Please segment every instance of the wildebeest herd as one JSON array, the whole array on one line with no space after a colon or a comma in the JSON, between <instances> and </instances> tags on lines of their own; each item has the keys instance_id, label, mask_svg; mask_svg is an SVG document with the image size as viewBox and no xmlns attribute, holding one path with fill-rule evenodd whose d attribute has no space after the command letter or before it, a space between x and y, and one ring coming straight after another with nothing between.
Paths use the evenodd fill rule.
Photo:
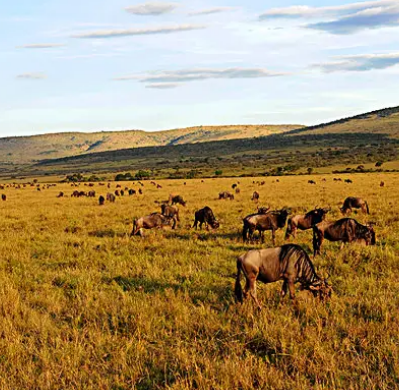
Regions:
<instances>
[{"instance_id":1,"label":"wildebeest herd","mask_svg":"<svg viewBox=\"0 0 399 390\"><path fill-rule=\"evenodd\" d=\"M324 300L330 297L332 292L332 287L327 280L318 276L312 262L304 249L298 245L292 244L288 244L278 247L258 250L253 249L238 257L235 290L236 301L241 302L250 294L259 309L261 308L256 295L256 279L268 284L283 279L282 297L289 291L290 298L294 299L295 295L294 283L301 283L301 290L309 290L314 296ZM336 221L325 221L327 214L331 211L331 207L316 207L304 214L292 215L292 210L286 207L279 210L271 210L267 207L258 208L257 212L246 216L243 220L242 238L244 242L254 242L257 231L260 241L264 243L264 232L271 230L273 247L275 243L276 231L286 226L285 239L296 238L298 230L313 230L313 256L320 254L322 244L324 239L335 242L348 243L357 243L368 246L376 243L375 233L372 224L363 225L354 219L346 217ZM186 201L179 195L170 195L169 200L161 203L161 211L134 220L131 236L143 235L143 229L162 228L166 226L170 226L175 229L179 220L179 210L175 204L186 206ZM195 211L193 229L202 228L203 223L207 229L217 229L220 225L210 207L206 206L199 210ZM363 199L354 197L347 197L340 209L344 215L358 208L363 212L369 214L369 206ZM228 193L224 192L219 194L219 199L232 199ZM240 282L241 272L244 276L246 281L243 291ZM252 200L256 201L260 198L257 192L257 196L252 196Z\"/></svg>"}]
</instances>

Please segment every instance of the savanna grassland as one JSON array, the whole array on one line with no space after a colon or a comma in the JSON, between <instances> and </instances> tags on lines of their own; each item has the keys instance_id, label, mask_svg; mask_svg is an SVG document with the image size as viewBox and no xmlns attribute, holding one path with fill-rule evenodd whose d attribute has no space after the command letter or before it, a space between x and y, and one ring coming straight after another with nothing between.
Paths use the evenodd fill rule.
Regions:
<instances>
[{"instance_id":1,"label":"savanna grassland","mask_svg":"<svg viewBox=\"0 0 399 390\"><path fill-rule=\"evenodd\" d=\"M34 187L3 189L8 201L0 203L0 308L0 389L20 389L391 389L399 388L399 205L399 174L340 175L353 180L353 184L333 181L333 176L326 175L326 183L316 176L317 186L307 184L308 177L263 178L265 186L253 185L254 178L193 180L159 181L163 188L158 190L146 180L142 195L118 198L116 202L98 206L97 197L107 193L107 188L95 184L96 198L70 198L74 187L64 183L38 192ZM315 259L316 271L323 276L330 274L334 293L329 303L320 303L305 291L297 293L296 304L280 297L281 282L268 285L258 284L258 295L264 309L259 313L251 301L236 306L233 291L237 255L259 245L244 245L240 236L243 217L255 211L257 206L249 199L254 189L260 193L260 205L270 205L273 209L288 206L299 213L319 205L331 205L333 210L327 217L331 220L341 218L338 206L347 195L361 196L369 202L371 215L353 214L361 222L376 222L377 245L373 247L348 246L339 251L339 244L324 242L321 256ZM170 193L182 195L187 201L187 207L180 207L180 225L177 230L159 230L147 232L145 238L129 237L133 218L160 210L154 201L167 199ZM222 225L217 231L196 231L191 229L194 211L209 205ZM241 191L233 201L216 201L219 191L228 191L238 179ZM295 241L311 253L311 232L299 232ZM284 231L277 231L277 245L284 244ZM126 183L121 186L138 189L138 183ZM270 233L266 233L265 246L271 246ZM61 190L69 197L56 198ZM81 184L79 190L92 189ZM386 187L379 186L381 180L385 181ZM112 193L117 183L111 183Z\"/></svg>"}]
</instances>

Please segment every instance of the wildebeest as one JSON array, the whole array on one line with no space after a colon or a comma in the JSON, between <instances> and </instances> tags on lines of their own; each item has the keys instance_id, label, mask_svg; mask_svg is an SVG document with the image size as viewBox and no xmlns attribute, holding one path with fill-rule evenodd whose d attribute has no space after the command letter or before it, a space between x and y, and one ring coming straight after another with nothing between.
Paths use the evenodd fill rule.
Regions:
<instances>
[{"instance_id":1,"label":"wildebeest","mask_svg":"<svg viewBox=\"0 0 399 390\"><path fill-rule=\"evenodd\" d=\"M186 206L186 202L184 200L182 196L178 195L172 195L172 193L169 197L169 203L172 205L177 204L181 204L182 206Z\"/></svg>"},{"instance_id":2,"label":"wildebeest","mask_svg":"<svg viewBox=\"0 0 399 390\"><path fill-rule=\"evenodd\" d=\"M322 222L325 218L326 214L330 211L330 208L316 208L303 215L296 215L289 218L287 224L287 228L286 232L285 239L289 239L291 235L294 239L296 237L296 233L298 228L301 230L307 230L312 228L316 224Z\"/></svg>"},{"instance_id":3,"label":"wildebeest","mask_svg":"<svg viewBox=\"0 0 399 390\"><path fill-rule=\"evenodd\" d=\"M166 226L170 226L173 219L165 216L160 213L155 213L133 220L133 229L130 236L133 236L139 234L141 235L141 229L145 229L162 228Z\"/></svg>"},{"instance_id":4,"label":"wildebeest","mask_svg":"<svg viewBox=\"0 0 399 390\"><path fill-rule=\"evenodd\" d=\"M384 187L385 185L384 181L381 181L380 183L380 187Z\"/></svg>"},{"instance_id":5,"label":"wildebeest","mask_svg":"<svg viewBox=\"0 0 399 390\"><path fill-rule=\"evenodd\" d=\"M199 224L200 229L202 229L202 226L205 222L205 226L208 230L208 225L210 225L213 229L217 229L220 225L219 223L214 216L212 209L207 206L195 212L195 220L193 226L193 228L197 229L198 222Z\"/></svg>"},{"instance_id":6,"label":"wildebeest","mask_svg":"<svg viewBox=\"0 0 399 390\"><path fill-rule=\"evenodd\" d=\"M60 192L57 197L58 198L64 197L64 193L62 192Z\"/></svg>"},{"instance_id":7,"label":"wildebeest","mask_svg":"<svg viewBox=\"0 0 399 390\"><path fill-rule=\"evenodd\" d=\"M89 196L87 197L95 197L96 196L96 192L94 191L89 191L87 195Z\"/></svg>"},{"instance_id":8,"label":"wildebeest","mask_svg":"<svg viewBox=\"0 0 399 390\"><path fill-rule=\"evenodd\" d=\"M352 183L354 182L350 179L345 179L345 181L344 179L345 183Z\"/></svg>"},{"instance_id":9,"label":"wildebeest","mask_svg":"<svg viewBox=\"0 0 399 390\"><path fill-rule=\"evenodd\" d=\"M266 213L267 214L253 214L248 216L243 219L243 230L242 235L244 242L246 242L253 239L253 234L256 230L259 231L261 242L264 242L264 231L268 230L272 230L272 241L275 246L275 232L280 228L284 228L289 212L285 207L283 209Z\"/></svg>"},{"instance_id":10,"label":"wildebeest","mask_svg":"<svg viewBox=\"0 0 399 390\"><path fill-rule=\"evenodd\" d=\"M133 189L129 189L128 192L129 196L137 194L135 193L137 192Z\"/></svg>"},{"instance_id":11,"label":"wildebeest","mask_svg":"<svg viewBox=\"0 0 399 390\"><path fill-rule=\"evenodd\" d=\"M234 189L238 186L237 185L236 183L232 185L232 189Z\"/></svg>"},{"instance_id":12,"label":"wildebeest","mask_svg":"<svg viewBox=\"0 0 399 390\"><path fill-rule=\"evenodd\" d=\"M3 194L1 195L2 201L6 201L7 198L5 194Z\"/></svg>"},{"instance_id":13,"label":"wildebeest","mask_svg":"<svg viewBox=\"0 0 399 390\"><path fill-rule=\"evenodd\" d=\"M270 207L268 206L265 206L261 207L257 207L258 213L259 214L266 214L270 209Z\"/></svg>"},{"instance_id":14,"label":"wildebeest","mask_svg":"<svg viewBox=\"0 0 399 390\"><path fill-rule=\"evenodd\" d=\"M139 188L138 192L140 193L138 194L143 194L143 192L141 188Z\"/></svg>"},{"instance_id":15,"label":"wildebeest","mask_svg":"<svg viewBox=\"0 0 399 390\"><path fill-rule=\"evenodd\" d=\"M308 184L315 184L317 183L313 180L308 180Z\"/></svg>"},{"instance_id":16,"label":"wildebeest","mask_svg":"<svg viewBox=\"0 0 399 390\"><path fill-rule=\"evenodd\" d=\"M362 210L362 212L369 214L369 207L367 202L360 198L356 197L347 197L344 202L342 207L340 209L343 214L347 214L348 210L351 213L353 208Z\"/></svg>"},{"instance_id":17,"label":"wildebeest","mask_svg":"<svg viewBox=\"0 0 399 390\"><path fill-rule=\"evenodd\" d=\"M225 191L226 192L223 192L219 193L219 200L226 199L234 200L234 195L230 193Z\"/></svg>"},{"instance_id":18,"label":"wildebeest","mask_svg":"<svg viewBox=\"0 0 399 390\"><path fill-rule=\"evenodd\" d=\"M123 196L124 196L124 190L120 190L120 195Z\"/></svg>"},{"instance_id":19,"label":"wildebeest","mask_svg":"<svg viewBox=\"0 0 399 390\"><path fill-rule=\"evenodd\" d=\"M99 204L100 206L104 205L105 201L105 198L102 196L100 196L99 199Z\"/></svg>"},{"instance_id":20,"label":"wildebeest","mask_svg":"<svg viewBox=\"0 0 399 390\"><path fill-rule=\"evenodd\" d=\"M120 194L119 190L115 190L114 194L116 195L114 196L118 196L119 198Z\"/></svg>"},{"instance_id":21,"label":"wildebeest","mask_svg":"<svg viewBox=\"0 0 399 390\"><path fill-rule=\"evenodd\" d=\"M238 194L242 191L239 190L241 189L237 187L235 189L235 193Z\"/></svg>"},{"instance_id":22,"label":"wildebeest","mask_svg":"<svg viewBox=\"0 0 399 390\"><path fill-rule=\"evenodd\" d=\"M111 193L107 193L106 197L107 201L114 203L116 198L115 195Z\"/></svg>"},{"instance_id":23,"label":"wildebeest","mask_svg":"<svg viewBox=\"0 0 399 390\"><path fill-rule=\"evenodd\" d=\"M235 285L235 294L237 301L242 303L244 298L247 298L248 294L252 297L259 309L262 309L256 294L256 280L260 280L264 283L270 283L283 280L281 294L284 298L288 290L291 299L295 299L295 283L299 282L301 285L301 290L309 290L314 296L324 300L330 297L332 292L332 288L328 283L327 279L323 279L318 276L308 255L299 245L290 244L279 247L257 250L251 250L237 258L237 273ZM243 292L240 281L241 272L244 274L246 281L245 287Z\"/></svg>"},{"instance_id":24,"label":"wildebeest","mask_svg":"<svg viewBox=\"0 0 399 390\"><path fill-rule=\"evenodd\" d=\"M375 245L376 241L374 228L370 225L362 225L354 219L348 218L344 218L334 222L323 221L318 224L313 226L313 242L314 256L320 253L321 246L324 239L335 242L340 241L343 243L359 243L367 246L370 245Z\"/></svg>"},{"instance_id":25,"label":"wildebeest","mask_svg":"<svg viewBox=\"0 0 399 390\"><path fill-rule=\"evenodd\" d=\"M163 187L161 185L157 184L156 187L157 189L161 189Z\"/></svg>"},{"instance_id":26,"label":"wildebeest","mask_svg":"<svg viewBox=\"0 0 399 390\"><path fill-rule=\"evenodd\" d=\"M253 201L254 201L258 202L259 200L260 195L259 194L257 191L254 191L252 196L251 199Z\"/></svg>"},{"instance_id":27,"label":"wildebeest","mask_svg":"<svg viewBox=\"0 0 399 390\"><path fill-rule=\"evenodd\" d=\"M177 222L180 221L179 216L179 211L177 207L178 206L173 206L166 204L162 204L161 207L161 211L162 215L167 216L165 217L172 218L173 220L173 224L172 229L175 229L177 225Z\"/></svg>"}]
</instances>

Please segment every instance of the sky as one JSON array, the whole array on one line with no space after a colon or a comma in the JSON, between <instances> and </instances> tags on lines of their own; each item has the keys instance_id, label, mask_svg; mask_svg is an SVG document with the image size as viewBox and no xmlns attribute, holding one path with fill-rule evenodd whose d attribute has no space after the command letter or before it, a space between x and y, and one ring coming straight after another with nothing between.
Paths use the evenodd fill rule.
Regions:
<instances>
[{"instance_id":1,"label":"sky","mask_svg":"<svg viewBox=\"0 0 399 390\"><path fill-rule=\"evenodd\" d=\"M0 2L0 136L13 136L72 131L95 131L129 129L158 130L201 125L246 124L315 124L385 107L399 105L399 0L353 2L338 0L182 0L146 2L131 0L19 0Z\"/></svg>"}]
</instances>

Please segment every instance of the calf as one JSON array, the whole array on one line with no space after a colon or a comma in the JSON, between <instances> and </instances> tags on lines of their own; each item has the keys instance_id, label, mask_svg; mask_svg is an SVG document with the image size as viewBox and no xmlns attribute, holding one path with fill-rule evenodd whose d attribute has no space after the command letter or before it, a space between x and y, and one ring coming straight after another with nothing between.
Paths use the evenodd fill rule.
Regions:
<instances>
[{"instance_id":1,"label":"calf","mask_svg":"<svg viewBox=\"0 0 399 390\"><path fill-rule=\"evenodd\" d=\"M209 224L213 229L217 229L220 225L219 223L214 216L212 209L207 206L203 208L195 212L195 220L193 226L193 228L197 229L198 222L199 224L200 229L202 229L202 226L205 222L205 226L207 230Z\"/></svg>"},{"instance_id":2,"label":"calf","mask_svg":"<svg viewBox=\"0 0 399 390\"><path fill-rule=\"evenodd\" d=\"M321 279L316 273L313 265L307 253L299 245L288 244L280 247L257 250L251 250L237 258L237 273L235 285L235 294L237 301L242 303L244 298L247 298L248 294L252 297L259 309L262 309L256 295L256 280L260 280L264 283L270 283L283 280L281 294L284 298L288 289L291 300L295 298L295 283L299 282L301 285L301 290L308 290L312 292L314 296L324 300L330 297L332 292L332 288L328 283L327 279ZM243 292L240 281L242 271L247 281Z\"/></svg>"},{"instance_id":3,"label":"calf","mask_svg":"<svg viewBox=\"0 0 399 390\"><path fill-rule=\"evenodd\" d=\"M313 242L314 256L320 253L321 247L324 239L334 242L341 241L342 243L341 248L344 243L359 243L363 245L375 245L376 241L375 231L371 225L363 225L351 218L344 218L334 222L330 222L324 221L313 226Z\"/></svg>"}]
</instances>

